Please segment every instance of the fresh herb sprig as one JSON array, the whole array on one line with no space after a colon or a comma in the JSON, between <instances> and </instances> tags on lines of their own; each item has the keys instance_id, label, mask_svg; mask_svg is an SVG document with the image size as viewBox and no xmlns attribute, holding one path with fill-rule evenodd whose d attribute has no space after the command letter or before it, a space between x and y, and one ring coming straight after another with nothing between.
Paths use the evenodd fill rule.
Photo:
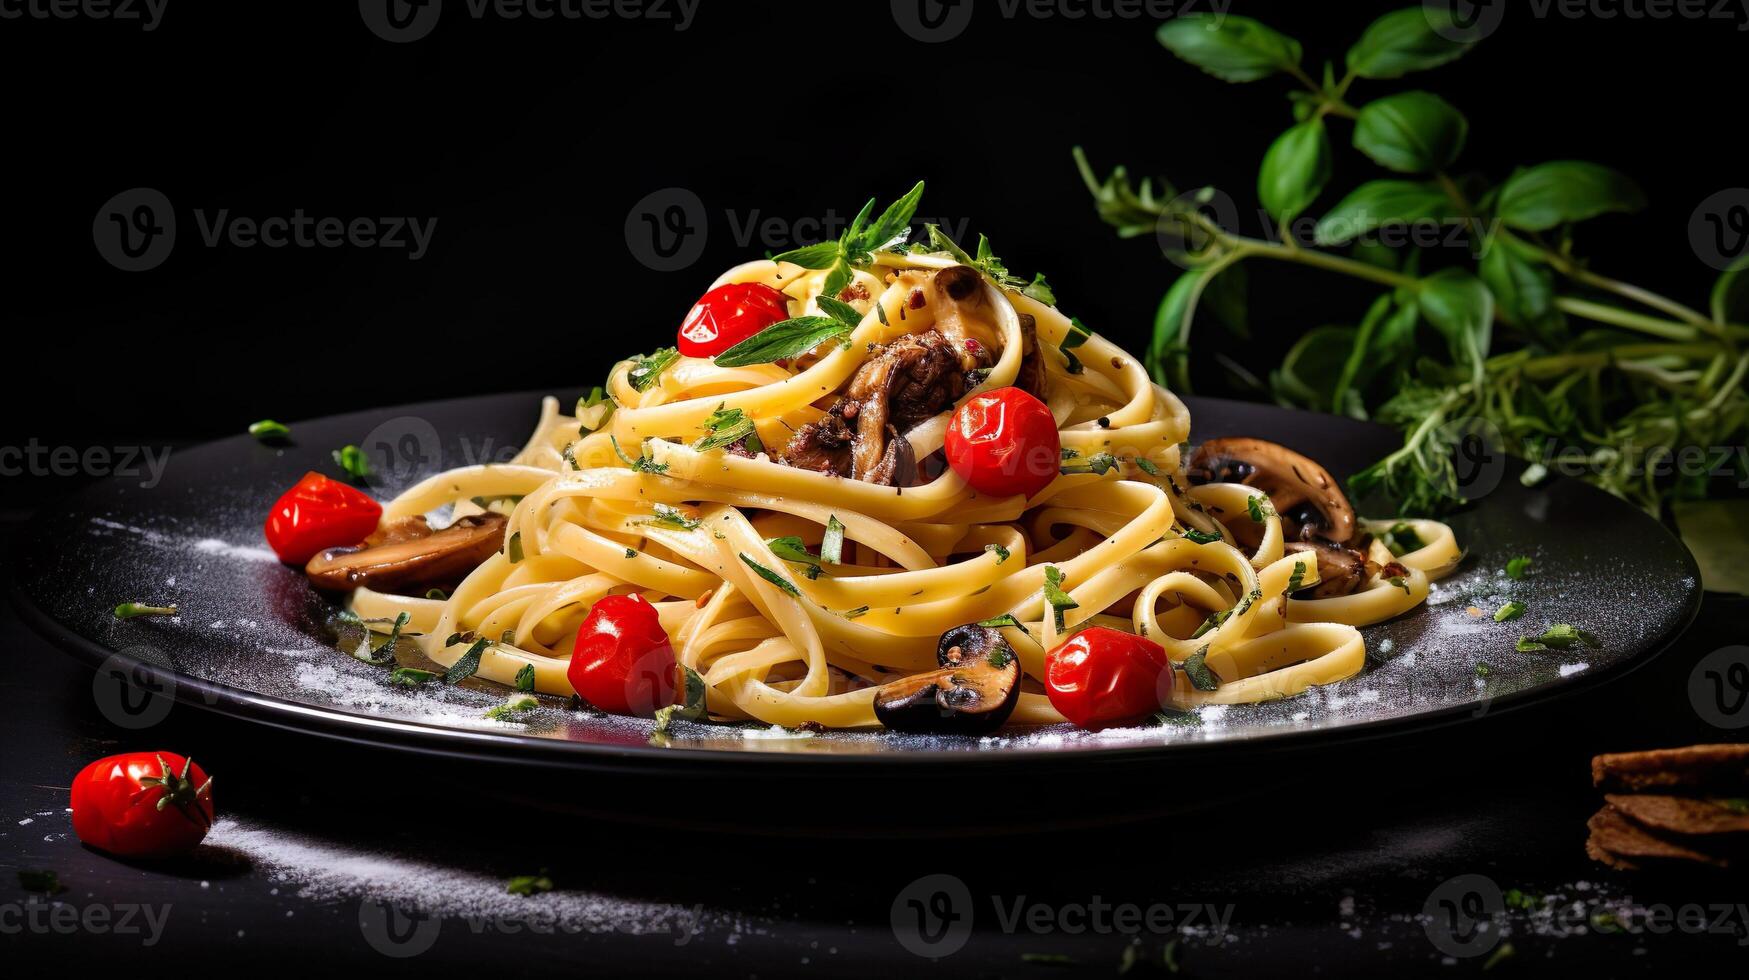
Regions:
<instances>
[{"instance_id":1,"label":"fresh herb sprig","mask_svg":"<svg viewBox=\"0 0 1749 980\"><path fill-rule=\"evenodd\" d=\"M1531 460L1530 480L1546 472L1538 461L1557 452L1580 461L1589 481L1656 514L1669 502L1720 493L1743 477L1736 462L1706 473L1676 476L1662 463L1683 446L1737 445L1749 423L1749 260L1721 276L1704 311L1596 272L1575 252L1575 230L1595 217L1643 208L1646 197L1630 178L1593 162L1557 161L1522 167L1500 180L1458 169L1470 126L1463 112L1438 95L1420 89L1358 100L1359 84L1437 68L1466 54L1480 40L1431 5L1387 13L1364 31L1339 66L1307 69L1301 43L1249 17L1192 14L1160 26L1157 40L1174 55L1229 83L1289 78L1293 124L1266 150L1258 173L1257 196L1276 225L1258 239L1222 227L1204 212L1218 194L1212 187L1180 195L1168 182L1134 182L1122 167L1100 180L1078 148L1075 156L1101 217L1125 238L1157 233L1174 240L1173 257L1187 268L1161 301L1146 363L1157 380L1188 390L1190 329L1205 309L1242 335L1246 271L1254 258L1290 262L1376 284L1384 290L1353 326L1317 328L1304 335L1270 377L1267 394L1285 403L1385 422L1403 430L1404 444L1351 482L1357 492L1381 487L1409 513L1438 513L1467 501L1453 452L1480 432L1506 452ZM1350 125L1353 147L1385 171L1325 208L1307 236L1292 227L1325 198L1334 174L1332 129ZM1474 253L1427 272L1420 246L1382 244L1379 228L1449 230L1465 226L1487 234Z\"/></svg>"}]
</instances>

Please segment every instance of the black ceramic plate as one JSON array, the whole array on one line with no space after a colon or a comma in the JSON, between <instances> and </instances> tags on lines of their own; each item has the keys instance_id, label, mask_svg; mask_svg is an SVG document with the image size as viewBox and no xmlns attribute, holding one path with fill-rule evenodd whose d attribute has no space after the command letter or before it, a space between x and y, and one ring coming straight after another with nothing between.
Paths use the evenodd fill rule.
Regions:
<instances>
[{"instance_id":1,"label":"black ceramic plate","mask_svg":"<svg viewBox=\"0 0 1749 980\"><path fill-rule=\"evenodd\" d=\"M266 549L260 525L270 501L308 469L337 473L330 450L353 442L376 452L382 496L442 467L509 458L536 418L536 396L514 394L438 402L295 424L295 444L274 448L243 435L173 454L160 482L120 479L105 481L40 514L15 557L15 595L29 619L58 645L92 664L126 676L140 664L157 665L153 681L179 700L274 726L387 746L522 763L626 772L775 764L819 768L964 767L1231 758L1230 752L1304 747L1470 718L1579 687L1642 662L1674 639L1699 608L1698 573L1687 552L1663 527L1625 503L1578 482L1556 479L1535 490L1520 485L1517 464L1500 462L1481 479L1499 484L1453 522L1468 555L1459 571L1438 584L1427 607L1365 631L1374 662L1358 677L1276 703L1207 709L1185 724L1097 733L1051 728L976 739L906 737L882 733L801 734L767 729L688 725L654 745L647 720L585 717L552 698L525 726L486 721L482 713L503 700L505 690L474 680L452 689L390 687L384 673L337 651L332 605ZM1391 449L1392 432L1350 420L1216 400L1194 399L1195 439L1248 434L1282 442L1347 475ZM1518 654L1514 640L1555 622L1580 625L1601 640L1599 647ZM111 608L132 600L179 604L181 616L116 621ZM119 691L105 709L113 718L158 710ZM1496 624L1490 614L1510 598L1530 608L1520 621ZM1502 570L1515 554L1533 558L1531 575L1511 581Z\"/></svg>"}]
</instances>

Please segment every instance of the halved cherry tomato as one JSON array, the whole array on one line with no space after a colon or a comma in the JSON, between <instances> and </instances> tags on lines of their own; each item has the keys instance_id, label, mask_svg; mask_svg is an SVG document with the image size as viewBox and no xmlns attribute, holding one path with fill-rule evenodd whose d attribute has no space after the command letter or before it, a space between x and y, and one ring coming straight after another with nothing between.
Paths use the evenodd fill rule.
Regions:
<instances>
[{"instance_id":1,"label":"halved cherry tomato","mask_svg":"<svg viewBox=\"0 0 1749 980\"><path fill-rule=\"evenodd\" d=\"M1018 388L1009 387L978 394L956 409L946 434L945 451L950 467L982 495L1002 497L1019 494L1030 498L1049 485L1059 472L1061 447L1059 432L1049 408L1036 397Z\"/></svg>"},{"instance_id":2,"label":"halved cherry tomato","mask_svg":"<svg viewBox=\"0 0 1749 980\"><path fill-rule=\"evenodd\" d=\"M214 820L212 781L193 761L170 751L128 753L103 758L84 767L73 780L70 798L73 828L81 842L117 855L131 857L165 857L190 851L204 839Z\"/></svg>"},{"instance_id":3,"label":"halved cherry tomato","mask_svg":"<svg viewBox=\"0 0 1749 980\"><path fill-rule=\"evenodd\" d=\"M310 472L275 502L264 525L267 541L283 562L302 565L318 552L326 548L357 544L375 530L382 513L382 507L365 493L315 472Z\"/></svg>"},{"instance_id":4,"label":"halved cherry tomato","mask_svg":"<svg viewBox=\"0 0 1749 980\"><path fill-rule=\"evenodd\" d=\"M641 595L608 595L595 603L579 629L567 671L568 678L578 694L599 709L613 714L649 716L662 707L674 703L677 688L675 652L654 606Z\"/></svg>"},{"instance_id":5,"label":"halved cherry tomato","mask_svg":"<svg viewBox=\"0 0 1749 980\"><path fill-rule=\"evenodd\" d=\"M740 283L720 286L708 292L690 310L678 332L678 350L685 356L702 358L714 356L774 324L790 318L787 297L772 287L757 283Z\"/></svg>"},{"instance_id":6,"label":"halved cherry tomato","mask_svg":"<svg viewBox=\"0 0 1749 980\"><path fill-rule=\"evenodd\" d=\"M1073 724L1086 728L1139 719L1162 708L1174 685L1173 670L1163 647L1145 638L1106 627L1091 627L1080 632L1047 653L1044 680L1050 703Z\"/></svg>"}]
</instances>

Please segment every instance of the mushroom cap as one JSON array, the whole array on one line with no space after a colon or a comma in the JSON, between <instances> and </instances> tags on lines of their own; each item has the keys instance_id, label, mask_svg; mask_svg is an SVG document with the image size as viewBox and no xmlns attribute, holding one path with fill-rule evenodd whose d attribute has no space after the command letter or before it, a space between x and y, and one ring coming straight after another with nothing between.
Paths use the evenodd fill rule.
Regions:
<instances>
[{"instance_id":1,"label":"mushroom cap","mask_svg":"<svg viewBox=\"0 0 1749 980\"><path fill-rule=\"evenodd\" d=\"M455 584L501 548L508 519L502 514L490 513L462 517L442 530L433 531L423 518L414 518L385 527L357 546L326 549L312 557L304 570L316 587L332 591L345 591L360 587L389 592Z\"/></svg>"},{"instance_id":2,"label":"mushroom cap","mask_svg":"<svg viewBox=\"0 0 1749 980\"><path fill-rule=\"evenodd\" d=\"M942 635L937 648L940 669L912 675L889 682L876 690L873 707L877 718L890 729L924 733L981 734L1001 727L1018 704L1021 676L1019 661L998 630L970 624L953 628Z\"/></svg>"},{"instance_id":3,"label":"mushroom cap","mask_svg":"<svg viewBox=\"0 0 1749 980\"><path fill-rule=\"evenodd\" d=\"M1339 485L1324 467L1302 454L1273 442L1248 437L1232 437L1209 440L1198 447L1185 468L1192 483L1232 482L1264 490L1277 512L1285 518L1294 519L1297 511L1300 537L1315 535L1336 543L1348 542L1356 533L1356 515ZM1304 509L1308 507L1318 516L1315 522Z\"/></svg>"}]
</instances>

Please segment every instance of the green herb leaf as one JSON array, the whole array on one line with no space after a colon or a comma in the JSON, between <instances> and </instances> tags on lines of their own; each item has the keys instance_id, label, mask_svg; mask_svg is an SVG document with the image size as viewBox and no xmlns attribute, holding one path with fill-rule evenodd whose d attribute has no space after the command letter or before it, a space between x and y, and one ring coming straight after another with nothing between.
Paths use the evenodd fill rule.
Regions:
<instances>
[{"instance_id":1,"label":"green herb leaf","mask_svg":"<svg viewBox=\"0 0 1749 980\"><path fill-rule=\"evenodd\" d=\"M1379 538L1395 557L1399 557L1420 550L1427 546L1413 526L1405 522L1395 524Z\"/></svg>"},{"instance_id":2,"label":"green herb leaf","mask_svg":"<svg viewBox=\"0 0 1749 980\"><path fill-rule=\"evenodd\" d=\"M1349 71L1359 77L1378 80L1397 78L1409 73L1438 67L1460 57L1474 46L1475 40L1468 38L1455 22L1450 8L1419 4L1387 14L1371 24L1347 54L1346 61Z\"/></svg>"},{"instance_id":3,"label":"green herb leaf","mask_svg":"<svg viewBox=\"0 0 1749 980\"><path fill-rule=\"evenodd\" d=\"M712 433L696 442L691 447L701 453L725 447L746 439L748 451L756 453L764 448L758 437L754 420L741 409L727 409L720 407L705 419L704 427Z\"/></svg>"},{"instance_id":4,"label":"green herb leaf","mask_svg":"<svg viewBox=\"0 0 1749 980\"><path fill-rule=\"evenodd\" d=\"M654 462L653 458L642 453L635 459L627 455L620 446L615 436L610 435L610 442L617 456L629 467L634 471L655 474L664 474L668 469L670 464Z\"/></svg>"},{"instance_id":5,"label":"green herb leaf","mask_svg":"<svg viewBox=\"0 0 1749 980\"><path fill-rule=\"evenodd\" d=\"M1176 56L1225 81L1239 83L1259 80L1299 66L1303 55L1300 43L1250 18L1241 16L1190 13L1169 20L1156 31L1157 40Z\"/></svg>"},{"instance_id":6,"label":"green herb leaf","mask_svg":"<svg viewBox=\"0 0 1749 980\"><path fill-rule=\"evenodd\" d=\"M1296 562L1294 569L1283 594L1291 595L1302 588L1307 569L1305 562Z\"/></svg>"},{"instance_id":7,"label":"green herb leaf","mask_svg":"<svg viewBox=\"0 0 1749 980\"><path fill-rule=\"evenodd\" d=\"M1581 643L1590 647L1597 647L1601 645L1596 637L1588 632L1568 624L1557 624L1549 627L1541 636L1520 638L1517 648L1521 653L1548 648L1565 650Z\"/></svg>"},{"instance_id":8,"label":"green herb leaf","mask_svg":"<svg viewBox=\"0 0 1749 980\"><path fill-rule=\"evenodd\" d=\"M290 435L290 428L281 423L270 419L264 419L251 424L247 430L250 435L264 443L271 443L282 442L288 439Z\"/></svg>"},{"instance_id":9,"label":"green herb leaf","mask_svg":"<svg viewBox=\"0 0 1749 980\"><path fill-rule=\"evenodd\" d=\"M518 672L515 678L514 685L518 691L532 694L535 690L535 670L533 664L525 664Z\"/></svg>"},{"instance_id":10,"label":"green herb leaf","mask_svg":"<svg viewBox=\"0 0 1749 980\"><path fill-rule=\"evenodd\" d=\"M347 445L332 452L332 456L336 464L345 472L355 480L363 479L369 475L371 470L368 458L362 449L355 445Z\"/></svg>"},{"instance_id":11,"label":"green herb leaf","mask_svg":"<svg viewBox=\"0 0 1749 980\"><path fill-rule=\"evenodd\" d=\"M721 367L740 367L770 363L799 356L829 341L841 340L850 334L843 323L827 317L804 316L777 323L742 341L715 357L715 363Z\"/></svg>"},{"instance_id":12,"label":"green herb leaf","mask_svg":"<svg viewBox=\"0 0 1749 980\"><path fill-rule=\"evenodd\" d=\"M353 652L354 658L373 666L385 666L394 662L394 651L403 629L410 622L410 613L403 611L398 614L392 625L390 632L382 644L373 648L369 644L369 633L359 649Z\"/></svg>"},{"instance_id":13,"label":"green herb leaf","mask_svg":"<svg viewBox=\"0 0 1749 980\"><path fill-rule=\"evenodd\" d=\"M1446 222L1458 218L1456 207L1449 196L1435 184L1384 178L1363 184L1328 211L1314 229L1316 244L1327 246L1343 244L1382 228L1429 222Z\"/></svg>"},{"instance_id":14,"label":"green herb leaf","mask_svg":"<svg viewBox=\"0 0 1749 980\"><path fill-rule=\"evenodd\" d=\"M689 517L682 511L670 505L657 503L653 505L655 516L641 521L639 523L656 525L676 530L689 531L701 527L703 522L698 519Z\"/></svg>"},{"instance_id":15,"label":"green herb leaf","mask_svg":"<svg viewBox=\"0 0 1749 980\"><path fill-rule=\"evenodd\" d=\"M539 706L539 702L534 697L524 694L512 698L503 703L488 710L483 717L490 720L503 721L521 721L520 716L536 710Z\"/></svg>"},{"instance_id":16,"label":"green herb leaf","mask_svg":"<svg viewBox=\"0 0 1749 980\"><path fill-rule=\"evenodd\" d=\"M651 355L635 357L627 374L627 379L634 389L641 392L649 390L659 382L661 374L680 358L678 350L672 347L659 349Z\"/></svg>"},{"instance_id":17,"label":"green herb leaf","mask_svg":"<svg viewBox=\"0 0 1749 980\"><path fill-rule=\"evenodd\" d=\"M523 560L523 551L520 531L511 535L507 542L506 552L510 564L516 564Z\"/></svg>"},{"instance_id":18,"label":"green herb leaf","mask_svg":"<svg viewBox=\"0 0 1749 980\"><path fill-rule=\"evenodd\" d=\"M1509 227L1525 231L1542 232L1563 224L1586 220L1606 213L1638 211L1647 205L1645 195L1632 180L1612 169L1593 163L1578 161L1558 161L1539 165L1514 173L1500 189L1495 205L1497 217Z\"/></svg>"},{"instance_id":19,"label":"green herb leaf","mask_svg":"<svg viewBox=\"0 0 1749 980\"><path fill-rule=\"evenodd\" d=\"M759 576L791 597L800 598L800 590L786 578L777 572L761 564L745 553L739 553L740 559Z\"/></svg>"},{"instance_id":20,"label":"green herb leaf","mask_svg":"<svg viewBox=\"0 0 1749 980\"><path fill-rule=\"evenodd\" d=\"M520 876L511 878L507 883L506 889L509 894L524 896L529 896L553 890L554 884L549 877L542 875Z\"/></svg>"},{"instance_id":21,"label":"green herb leaf","mask_svg":"<svg viewBox=\"0 0 1749 980\"><path fill-rule=\"evenodd\" d=\"M1077 459L1061 464L1060 472L1065 475L1095 474L1103 476L1118 468L1120 464L1118 459L1111 454L1102 452L1083 458Z\"/></svg>"},{"instance_id":22,"label":"green herb leaf","mask_svg":"<svg viewBox=\"0 0 1749 980\"><path fill-rule=\"evenodd\" d=\"M683 677L683 704L669 705L656 710L653 734L669 734L671 722L678 719L701 724L707 717L707 688L703 678L692 668L683 664L679 666Z\"/></svg>"},{"instance_id":23,"label":"green herb leaf","mask_svg":"<svg viewBox=\"0 0 1749 980\"><path fill-rule=\"evenodd\" d=\"M1519 618L1526 612L1527 607L1524 603L1517 601L1508 601L1500 607L1493 615L1493 621L1498 622L1505 622Z\"/></svg>"},{"instance_id":24,"label":"green herb leaf","mask_svg":"<svg viewBox=\"0 0 1749 980\"><path fill-rule=\"evenodd\" d=\"M57 872L49 870L32 870L20 869L17 873L19 884L27 892L51 896L66 890L65 886L60 883Z\"/></svg>"},{"instance_id":25,"label":"green herb leaf","mask_svg":"<svg viewBox=\"0 0 1749 980\"><path fill-rule=\"evenodd\" d=\"M580 425L579 435L585 435L605 428L614 413L617 406L613 399L605 393L601 386L594 386L586 397L579 399L574 414Z\"/></svg>"},{"instance_id":26,"label":"green herb leaf","mask_svg":"<svg viewBox=\"0 0 1749 980\"><path fill-rule=\"evenodd\" d=\"M1073 352L1091 338L1093 332L1076 318L1071 318L1063 339L1059 346L1059 351L1065 359L1066 369L1070 374L1081 374L1085 368Z\"/></svg>"},{"instance_id":27,"label":"green herb leaf","mask_svg":"<svg viewBox=\"0 0 1749 980\"><path fill-rule=\"evenodd\" d=\"M123 620L146 616L175 616L179 614L179 607L175 604L156 606L133 602L124 602L114 607L113 614L116 619Z\"/></svg>"},{"instance_id":28,"label":"green herb leaf","mask_svg":"<svg viewBox=\"0 0 1749 980\"><path fill-rule=\"evenodd\" d=\"M1058 304L1054 292L1046 281L1044 274L1036 274L1032 282L1021 290L1023 295L1045 305L1054 307Z\"/></svg>"},{"instance_id":29,"label":"green herb leaf","mask_svg":"<svg viewBox=\"0 0 1749 980\"><path fill-rule=\"evenodd\" d=\"M911 222L919 205L926 184L920 180L912 189L892 204L867 228L852 236L846 244L847 250L857 253L868 253L887 248L909 237Z\"/></svg>"},{"instance_id":30,"label":"green herb leaf","mask_svg":"<svg viewBox=\"0 0 1749 980\"><path fill-rule=\"evenodd\" d=\"M1257 495L1247 496L1246 503L1248 515L1253 522L1261 524L1269 518L1277 516L1272 504L1267 497Z\"/></svg>"},{"instance_id":31,"label":"green herb leaf","mask_svg":"<svg viewBox=\"0 0 1749 980\"><path fill-rule=\"evenodd\" d=\"M829 564L842 564L842 553L845 537L846 527L833 515L829 515L821 547L820 561Z\"/></svg>"},{"instance_id":32,"label":"green herb leaf","mask_svg":"<svg viewBox=\"0 0 1749 980\"><path fill-rule=\"evenodd\" d=\"M1291 128L1275 141L1265 154L1258 181L1259 197L1269 214L1279 222L1290 222L1313 203L1328 183L1332 173L1332 152L1327 131L1322 118L1314 118Z\"/></svg>"},{"instance_id":33,"label":"green herb leaf","mask_svg":"<svg viewBox=\"0 0 1749 980\"><path fill-rule=\"evenodd\" d=\"M453 685L473 676L477 673L483 654L493 644L488 640L483 638L476 641L443 675L443 682L447 685Z\"/></svg>"},{"instance_id":34,"label":"green herb leaf","mask_svg":"<svg viewBox=\"0 0 1749 980\"><path fill-rule=\"evenodd\" d=\"M766 544L773 554L786 561L804 565L803 574L811 580L818 577L820 573L821 559L808 552L805 544L799 536L787 536L767 540Z\"/></svg>"},{"instance_id":35,"label":"green herb leaf","mask_svg":"<svg viewBox=\"0 0 1749 980\"><path fill-rule=\"evenodd\" d=\"M816 302L824 312L847 328L853 330L859 326L863 317L852 305L827 295L823 294L815 298Z\"/></svg>"},{"instance_id":36,"label":"green herb leaf","mask_svg":"<svg viewBox=\"0 0 1749 980\"><path fill-rule=\"evenodd\" d=\"M1518 556L1509 560L1505 567L1505 574L1511 579L1516 581L1524 579L1527 570L1532 564L1532 559L1527 556Z\"/></svg>"},{"instance_id":37,"label":"green herb leaf","mask_svg":"<svg viewBox=\"0 0 1749 980\"><path fill-rule=\"evenodd\" d=\"M1013 614L1002 614L1002 615L976 623L977 626L988 628L1017 628L1024 634L1031 635L1025 626Z\"/></svg>"},{"instance_id":38,"label":"green herb leaf","mask_svg":"<svg viewBox=\"0 0 1749 980\"><path fill-rule=\"evenodd\" d=\"M1193 528L1189 528L1184 531L1182 536L1187 540L1200 545L1212 544L1221 541L1222 537L1217 533L1207 532Z\"/></svg>"},{"instance_id":39,"label":"green herb leaf","mask_svg":"<svg viewBox=\"0 0 1749 980\"><path fill-rule=\"evenodd\" d=\"M1056 629L1060 632L1065 629L1065 611L1079 607L1079 603L1070 595L1061 588L1064 578L1062 572L1054 566L1046 566L1045 571L1044 598L1054 612Z\"/></svg>"},{"instance_id":40,"label":"green herb leaf","mask_svg":"<svg viewBox=\"0 0 1749 980\"><path fill-rule=\"evenodd\" d=\"M985 551L996 555L998 565L1006 562L1009 558L1011 553L1007 548L999 544L992 543L985 546Z\"/></svg>"},{"instance_id":41,"label":"green herb leaf","mask_svg":"<svg viewBox=\"0 0 1749 980\"><path fill-rule=\"evenodd\" d=\"M1195 689L1201 691L1213 691L1220 687L1220 678L1206 665L1206 658L1210 648L1204 645L1184 661L1182 668L1187 678Z\"/></svg>"},{"instance_id":42,"label":"green herb leaf","mask_svg":"<svg viewBox=\"0 0 1749 980\"><path fill-rule=\"evenodd\" d=\"M1468 271L1453 268L1421 280L1418 292L1421 311L1426 318L1445 338L1454 363L1469 370L1474 378L1480 380L1491 345L1494 315L1492 295L1484 284Z\"/></svg>"},{"instance_id":43,"label":"green herb leaf","mask_svg":"<svg viewBox=\"0 0 1749 980\"><path fill-rule=\"evenodd\" d=\"M1402 173L1419 174L1445 170L1456 160L1468 137L1468 124L1463 114L1439 96L1423 91L1410 91L1378 99L1362 107L1356 121L1353 142L1355 147L1385 168Z\"/></svg>"},{"instance_id":44,"label":"green herb leaf","mask_svg":"<svg viewBox=\"0 0 1749 980\"><path fill-rule=\"evenodd\" d=\"M1480 277L1494 296L1499 314L1509 324L1535 332L1545 325L1559 322L1561 315L1554 310L1555 288L1553 272L1528 249L1509 235L1495 233L1486 240L1479 268Z\"/></svg>"},{"instance_id":45,"label":"green herb leaf","mask_svg":"<svg viewBox=\"0 0 1749 980\"><path fill-rule=\"evenodd\" d=\"M839 241L829 241L806 246L773 256L773 261L792 263L811 270L824 270L832 267L844 258L844 247Z\"/></svg>"}]
</instances>

